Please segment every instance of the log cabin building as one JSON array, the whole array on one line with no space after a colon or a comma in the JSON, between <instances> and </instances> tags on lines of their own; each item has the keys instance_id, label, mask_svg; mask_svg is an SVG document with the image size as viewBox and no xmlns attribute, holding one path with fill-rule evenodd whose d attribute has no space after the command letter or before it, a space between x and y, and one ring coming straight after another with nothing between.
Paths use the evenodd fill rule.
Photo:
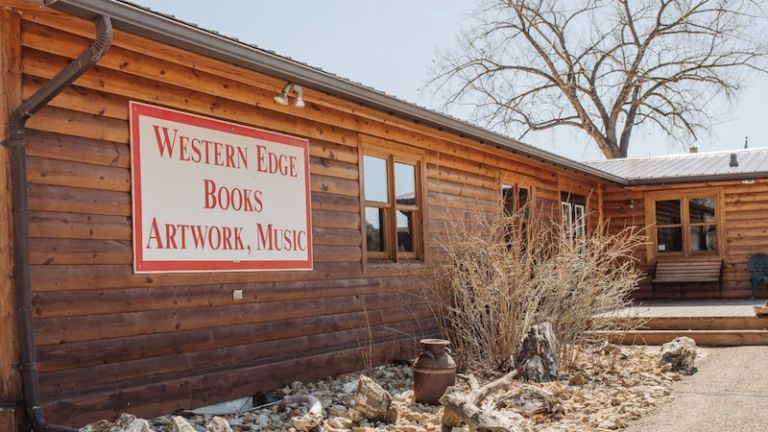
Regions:
<instances>
[{"instance_id":1,"label":"log cabin building","mask_svg":"<svg viewBox=\"0 0 768 432\"><path fill-rule=\"evenodd\" d=\"M146 417L214 403L273 389L296 380L308 380L360 369L362 361L377 363L411 357L416 339L437 332L414 272L438 255L435 243L449 220L466 217L471 208L500 212L505 197L572 219L584 233L605 219L615 228L652 226L648 247L637 252L649 267L659 260L723 260L723 290L704 284L664 287L660 297L749 297L748 256L768 250L768 150L754 150L585 164L576 162L405 102L290 59L120 0L0 0L0 135L0 369L0 431L22 430L27 421L38 430L66 430L125 411ZM237 220L263 217L271 223L244 232ZM204 239L210 250L201 256L180 246ZM263 177L263 191L228 183ZM149 209L175 220L171 223L148 216ZM637 293L642 298L650 293L645 280ZM268 259L253 259L251 247Z\"/></svg>"}]
</instances>

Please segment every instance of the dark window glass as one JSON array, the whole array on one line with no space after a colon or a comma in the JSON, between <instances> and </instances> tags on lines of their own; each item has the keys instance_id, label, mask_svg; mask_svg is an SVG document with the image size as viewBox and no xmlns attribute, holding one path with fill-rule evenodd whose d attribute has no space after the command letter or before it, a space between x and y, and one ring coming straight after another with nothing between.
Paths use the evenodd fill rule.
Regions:
<instances>
[{"instance_id":1,"label":"dark window glass","mask_svg":"<svg viewBox=\"0 0 768 432\"><path fill-rule=\"evenodd\" d=\"M579 205L586 206L586 197L582 195L578 195L566 192L561 192L561 201L570 203L573 205Z\"/></svg>"},{"instance_id":2,"label":"dark window glass","mask_svg":"<svg viewBox=\"0 0 768 432\"><path fill-rule=\"evenodd\" d=\"M709 225L705 226L696 226L690 228L690 244L692 252L717 251L717 230L715 225Z\"/></svg>"},{"instance_id":3,"label":"dark window glass","mask_svg":"<svg viewBox=\"0 0 768 432\"><path fill-rule=\"evenodd\" d=\"M682 227L669 227L667 228L657 228L657 250L660 252L678 252L682 251Z\"/></svg>"},{"instance_id":4,"label":"dark window glass","mask_svg":"<svg viewBox=\"0 0 768 432\"><path fill-rule=\"evenodd\" d=\"M656 225L672 225L681 223L681 215L680 211L681 209L680 200L665 200L656 202Z\"/></svg>"},{"instance_id":5,"label":"dark window glass","mask_svg":"<svg viewBox=\"0 0 768 432\"><path fill-rule=\"evenodd\" d=\"M530 212L529 204L530 200L529 190L525 188L519 188L519 196L518 200L522 210L521 221L520 237L522 248L523 250L527 249L527 237L528 223Z\"/></svg>"},{"instance_id":6,"label":"dark window glass","mask_svg":"<svg viewBox=\"0 0 768 432\"><path fill-rule=\"evenodd\" d=\"M522 216L527 217L528 211L527 207L529 200L529 193L528 189L524 188L519 188L519 197L518 199L520 208L524 210L525 214Z\"/></svg>"},{"instance_id":7,"label":"dark window glass","mask_svg":"<svg viewBox=\"0 0 768 432\"><path fill-rule=\"evenodd\" d=\"M416 204L416 167L413 165L397 162L395 164L395 180L396 198L397 204L415 206Z\"/></svg>"},{"instance_id":8,"label":"dark window glass","mask_svg":"<svg viewBox=\"0 0 768 432\"><path fill-rule=\"evenodd\" d=\"M507 216L512 216L515 211L515 190L514 186L502 186L502 195L504 215Z\"/></svg>"},{"instance_id":9,"label":"dark window glass","mask_svg":"<svg viewBox=\"0 0 768 432\"><path fill-rule=\"evenodd\" d=\"M382 228L384 225L385 209L370 207L366 207L365 212L367 251L372 252L385 252L385 243L384 232Z\"/></svg>"},{"instance_id":10,"label":"dark window glass","mask_svg":"<svg viewBox=\"0 0 768 432\"><path fill-rule=\"evenodd\" d=\"M368 201L383 202L389 202L388 195L387 160L380 158L366 155L364 158L364 180L365 198Z\"/></svg>"},{"instance_id":11,"label":"dark window glass","mask_svg":"<svg viewBox=\"0 0 768 432\"><path fill-rule=\"evenodd\" d=\"M563 228L570 231L573 225L573 212L571 203L566 202L562 202L561 205L562 220Z\"/></svg>"},{"instance_id":12,"label":"dark window glass","mask_svg":"<svg viewBox=\"0 0 768 432\"><path fill-rule=\"evenodd\" d=\"M691 223L714 222L715 220L715 197L706 197L704 198L689 199L689 215Z\"/></svg>"},{"instance_id":13,"label":"dark window glass","mask_svg":"<svg viewBox=\"0 0 768 432\"><path fill-rule=\"evenodd\" d=\"M397 220L397 236L398 250L402 252L415 252L413 243L416 212L398 210L396 218Z\"/></svg>"}]
</instances>

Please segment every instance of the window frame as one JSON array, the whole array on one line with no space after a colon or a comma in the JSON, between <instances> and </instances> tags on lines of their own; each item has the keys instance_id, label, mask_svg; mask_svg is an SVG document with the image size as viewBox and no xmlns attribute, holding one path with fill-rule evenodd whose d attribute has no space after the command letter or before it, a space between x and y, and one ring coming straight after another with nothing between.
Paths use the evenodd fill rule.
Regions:
<instances>
[{"instance_id":1,"label":"window frame","mask_svg":"<svg viewBox=\"0 0 768 432\"><path fill-rule=\"evenodd\" d=\"M501 210L505 216L509 216L505 204L505 189L510 188L514 190L513 203L513 216L521 209L520 198L520 190L523 189L527 190L526 213L523 218L514 217L512 229L515 235L519 236L523 234L523 230L525 230L525 238L528 238L530 233L530 222L532 218L535 204L535 188L532 182L516 181L509 178L502 178L501 185L499 189L500 193L500 204Z\"/></svg>"},{"instance_id":2,"label":"window frame","mask_svg":"<svg viewBox=\"0 0 768 432\"><path fill-rule=\"evenodd\" d=\"M701 257L724 257L726 253L724 212L722 210L724 199L722 188L708 188L707 190L695 189L647 193L645 197L645 213L646 225L653 228L649 232L648 256L650 261L658 257L686 259L693 259ZM716 232L717 250L693 251L691 247L691 228L700 226L715 226ZM681 224L670 224L656 225L656 202L679 199ZM691 223L689 206L692 199L711 198L715 199L714 208L714 222L697 222ZM658 228L677 228L681 228L682 246L682 251L658 251Z\"/></svg>"},{"instance_id":3,"label":"window frame","mask_svg":"<svg viewBox=\"0 0 768 432\"><path fill-rule=\"evenodd\" d=\"M361 144L359 148L359 189L361 208L361 238L362 260L364 266L369 263L373 264L421 261L425 261L426 240L424 224L426 220L424 177L425 164L423 154L410 154L397 148L391 149L385 149L378 146L370 146ZM365 156L369 156L386 160L387 180L387 203L376 201L368 201L365 197L365 181L364 160ZM416 205L398 204L396 200L395 163L405 164L414 166L414 185L416 196ZM383 226L385 247L383 252L367 250L366 208L376 208L385 209ZM397 215L400 210L414 212L416 220L412 223L413 233L413 252L400 251L398 247L397 228Z\"/></svg>"},{"instance_id":4,"label":"window frame","mask_svg":"<svg viewBox=\"0 0 768 432\"><path fill-rule=\"evenodd\" d=\"M587 236L589 227L588 220L588 211L590 199L590 195L583 195L576 193L561 190L559 195L560 197L560 221L567 235L571 238L583 238ZM575 197L577 197L585 203L583 204L577 204ZM577 212L580 208L582 215L578 217ZM568 198L564 201L564 194ZM565 216L567 207L567 221ZM577 226L578 221L582 222Z\"/></svg>"},{"instance_id":5,"label":"window frame","mask_svg":"<svg viewBox=\"0 0 768 432\"><path fill-rule=\"evenodd\" d=\"M579 238L584 238L586 235L587 226L586 211L586 205L577 204L573 204L573 215L574 237ZM578 214L580 209L581 215Z\"/></svg>"}]
</instances>

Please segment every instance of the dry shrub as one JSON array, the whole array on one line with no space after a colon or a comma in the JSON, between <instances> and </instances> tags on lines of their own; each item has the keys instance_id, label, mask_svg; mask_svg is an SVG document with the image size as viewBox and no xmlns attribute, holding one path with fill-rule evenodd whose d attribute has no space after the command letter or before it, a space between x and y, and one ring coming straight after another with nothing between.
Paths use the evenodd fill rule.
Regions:
<instances>
[{"instance_id":1,"label":"dry shrub","mask_svg":"<svg viewBox=\"0 0 768 432\"><path fill-rule=\"evenodd\" d=\"M628 229L615 233L609 232L605 223L601 223L584 237L574 238L571 227L562 226L551 217L530 217L526 229L521 227L522 216L528 208L510 216L479 208L468 212L469 218L446 223L447 232L435 239L440 251L430 265L433 276L429 294L435 308L436 319L444 337L450 340L460 368L477 372L504 371L510 369L510 356L530 327L541 322L551 322L558 340L562 364L567 367L573 361L574 347L603 341L607 337L602 331L615 329L619 326L632 326L632 322L592 318L597 314L614 311L627 306L640 277L632 251L646 242L641 233Z\"/></svg>"}]
</instances>

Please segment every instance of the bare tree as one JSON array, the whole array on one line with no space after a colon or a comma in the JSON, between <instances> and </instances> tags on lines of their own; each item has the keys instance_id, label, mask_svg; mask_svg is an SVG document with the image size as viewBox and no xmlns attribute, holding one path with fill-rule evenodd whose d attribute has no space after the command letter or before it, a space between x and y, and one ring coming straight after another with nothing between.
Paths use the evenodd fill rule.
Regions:
<instances>
[{"instance_id":1,"label":"bare tree","mask_svg":"<svg viewBox=\"0 0 768 432\"><path fill-rule=\"evenodd\" d=\"M477 24L463 35L459 50L441 53L435 77L431 83L447 94L446 105L467 104L473 108L476 120L488 127L502 127L523 137L530 132L566 126L580 129L592 139L607 158L626 157L634 128L641 126L654 126L677 139L710 130L713 123L713 101L733 101L748 70L765 72L768 46L762 0L492 0L477 13Z\"/></svg>"}]
</instances>

